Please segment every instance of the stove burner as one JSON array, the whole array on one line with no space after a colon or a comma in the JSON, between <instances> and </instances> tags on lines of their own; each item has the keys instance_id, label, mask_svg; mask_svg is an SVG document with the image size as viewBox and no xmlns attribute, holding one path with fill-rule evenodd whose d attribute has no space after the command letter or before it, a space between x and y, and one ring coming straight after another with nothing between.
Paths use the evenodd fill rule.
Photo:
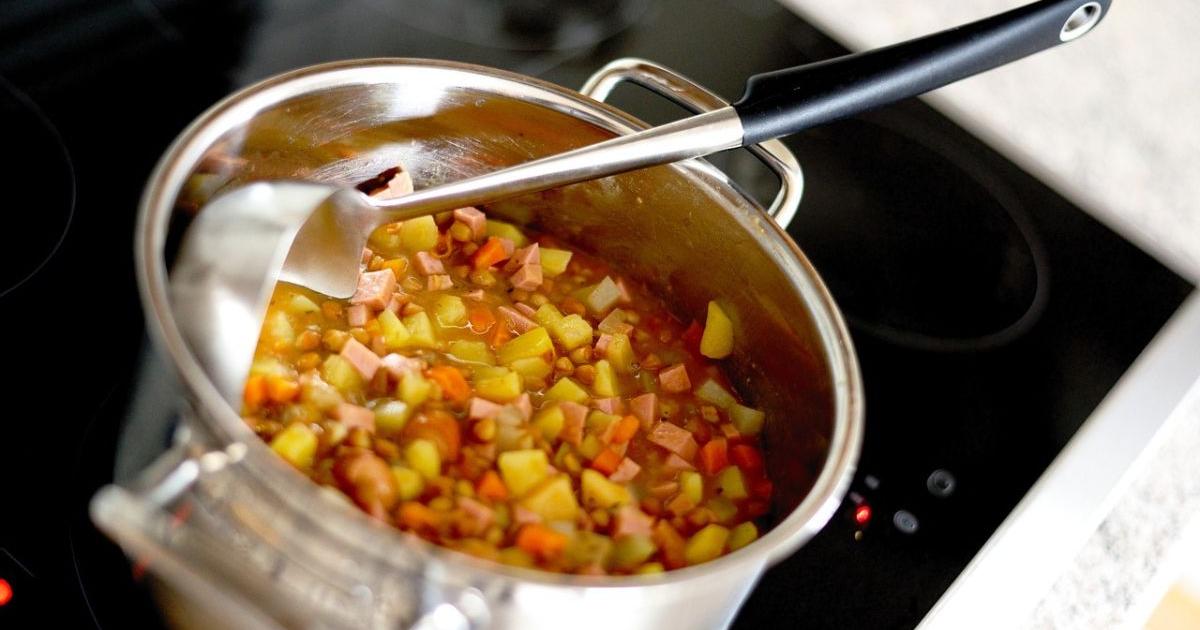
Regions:
<instances>
[{"instance_id":1,"label":"stove burner","mask_svg":"<svg viewBox=\"0 0 1200 630\"><path fill-rule=\"evenodd\" d=\"M61 245L72 219L75 202L75 181L71 160L59 134L49 120L31 99L0 76L0 137L4 138L9 155L6 180L14 184L5 189L5 228L0 230L0 249L5 255L5 262L0 267L0 299L16 289L40 271Z\"/></svg>"},{"instance_id":2,"label":"stove burner","mask_svg":"<svg viewBox=\"0 0 1200 630\"><path fill-rule=\"evenodd\" d=\"M1022 336L1040 317L1047 297L1048 271L1042 245L1017 197L1003 181L968 152L907 117L894 111L814 129L797 139L793 145L807 175L806 201L789 230L813 261L854 328L898 345L933 351L973 351L1002 346Z\"/></svg>"},{"instance_id":3,"label":"stove burner","mask_svg":"<svg viewBox=\"0 0 1200 630\"><path fill-rule=\"evenodd\" d=\"M519 0L508 2L489 0L366 0L373 6L403 20L407 24L437 35L484 47L524 51L555 50L580 48L597 44L628 28L643 16L652 4L652 0Z\"/></svg>"}]
</instances>

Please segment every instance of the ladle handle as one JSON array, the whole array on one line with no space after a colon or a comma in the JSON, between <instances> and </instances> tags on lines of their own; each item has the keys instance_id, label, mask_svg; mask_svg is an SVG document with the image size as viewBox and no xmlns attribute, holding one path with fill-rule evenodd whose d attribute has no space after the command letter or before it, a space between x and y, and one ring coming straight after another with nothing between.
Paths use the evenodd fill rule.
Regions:
<instances>
[{"instance_id":1,"label":"ladle handle","mask_svg":"<svg viewBox=\"0 0 1200 630\"><path fill-rule=\"evenodd\" d=\"M1111 0L1042 0L986 19L888 47L753 76L747 82L743 96L733 104L743 126L743 144L749 145L784 136L932 90L959 80L989 70L1077 38L1092 29L1108 11Z\"/></svg>"}]
</instances>

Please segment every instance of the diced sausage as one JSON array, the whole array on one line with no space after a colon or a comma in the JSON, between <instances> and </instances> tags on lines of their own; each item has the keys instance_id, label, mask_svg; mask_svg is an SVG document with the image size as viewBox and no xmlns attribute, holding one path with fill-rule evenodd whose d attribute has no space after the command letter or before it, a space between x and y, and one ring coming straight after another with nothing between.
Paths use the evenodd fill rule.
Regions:
<instances>
[{"instance_id":1,"label":"diced sausage","mask_svg":"<svg viewBox=\"0 0 1200 630\"><path fill-rule=\"evenodd\" d=\"M633 415L637 417L641 422L643 427L648 428L652 426L659 418L659 409L657 395L653 393L646 393L633 398L630 402L630 409Z\"/></svg>"},{"instance_id":2,"label":"diced sausage","mask_svg":"<svg viewBox=\"0 0 1200 630\"><path fill-rule=\"evenodd\" d=\"M531 306L522 302L518 302L514 304L515 309L526 316L532 318L534 318L536 314L536 310Z\"/></svg>"},{"instance_id":3,"label":"diced sausage","mask_svg":"<svg viewBox=\"0 0 1200 630\"><path fill-rule=\"evenodd\" d=\"M512 240L504 237L497 237L498 241L502 247L506 258L510 257L514 254L515 246Z\"/></svg>"},{"instance_id":4,"label":"diced sausage","mask_svg":"<svg viewBox=\"0 0 1200 630\"><path fill-rule=\"evenodd\" d=\"M435 274L427 277L427 291L435 291L444 290L452 288L453 284L451 277L447 274Z\"/></svg>"},{"instance_id":5,"label":"diced sausage","mask_svg":"<svg viewBox=\"0 0 1200 630\"><path fill-rule=\"evenodd\" d=\"M616 278L616 283L619 293L618 304L627 305L631 303L632 301L631 293L624 278Z\"/></svg>"},{"instance_id":6,"label":"diced sausage","mask_svg":"<svg viewBox=\"0 0 1200 630\"><path fill-rule=\"evenodd\" d=\"M560 437L564 441L577 447L581 441L588 408L578 403L565 401L558 404L564 413L564 422Z\"/></svg>"},{"instance_id":7,"label":"diced sausage","mask_svg":"<svg viewBox=\"0 0 1200 630\"><path fill-rule=\"evenodd\" d=\"M668 422L658 422L647 435L647 440L678 455L689 462L694 459L698 446L692 434L685 429Z\"/></svg>"},{"instance_id":8,"label":"diced sausage","mask_svg":"<svg viewBox=\"0 0 1200 630\"><path fill-rule=\"evenodd\" d=\"M369 348L355 339L349 338L343 346L340 355L351 363L366 381L372 379L382 362L379 356Z\"/></svg>"},{"instance_id":9,"label":"diced sausage","mask_svg":"<svg viewBox=\"0 0 1200 630\"><path fill-rule=\"evenodd\" d=\"M413 183L410 174L401 168L388 182L386 188L381 188L373 192L371 196L381 199L391 199L400 197L412 193L414 189Z\"/></svg>"},{"instance_id":10,"label":"diced sausage","mask_svg":"<svg viewBox=\"0 0 1200 630\"><path fill-rule=\"evenodd\" d=\"M399 290L393 293L393 294L385 309L399 315L403 307L411 301L411 296L404 292Z\"/></svg>"},{"instance_id":11,"label":"diced sausage","mask_svg":"<svg viewBox=\"0 0 1200 630\"><path fill-rule=\"evenodd\" d=\"M492 524L494 517L494 513L492 509L477 501L468 497L458 497L458 506L467 522L459 524L467 526L461 527L463 535L476 536L481 534Z\"/></svg>"},{"instance_id":12,"label":"diced sausage","mask_svg":"<svg viewBox=\"0 0 1200 630\"><path fill-rule=\"evenodd\" d=\"M646 514L640 509L632 505L625 504L616 510L614 526L612 534L614 538L632 535L638 535L651 536L654 518Z\"/></svg>"},{"instance_id":13,"label":"diced sausage","mask_svg":"<svg viewBox=\"0 0 1200 630\"><path fill-rule=\"evenodd\" d=\"M667 510L676 515L683 515L695 507L695 503L682 493L675 496L674 498L667 502L665 506Z\"/></svg>"},{"instance_id":14,"label":"diced sausage","mask_svg":"<svg viewBox=\"0 0 1200 630\"><path fill-rule=\"evenodd\" d=\"M598 338L594 346L594 353L602 356L613 339L612 335L603 332Z\"/></svg>"},{"instance_id":15,"label":"diced sausage","mask_svg":"<svg viewBox=\"0 0 1200 630\"><path fill-rule=\"evenodd\" d=\"M540 264L526 264L519 269L509 278L514 288L527 291L531 291L540 287L543 281L543 272Z\"/></svg>"},{"instance_id":16,"label":"diced sausage","mask_svg":"<svg viewBox=\"0 0 1200 630\"><path fill-rule=\"evenodd\" d=\"M674 474L679 472L695 470L694 466L690 463L676 454L671 453L664 462L662 467L662 471L668 474Z\"/></svg>"},{"instance_id":17,"label":"diced sausage","mask_svg":"<svg viewBox=\"0 0 1200 630\"><path fill-rule=\"evenodd\" d=\"M366 450L358 450L336 460L332 473L339 486L363 509L373 517L383 520L387 520L387 511L398 501L398 496L395 479L388 464L373 452Z\"/></svg>"},{"instance_id":18,"label":"diced sausage","mask_svg":"<svg viewBox=\"0 0 1200 630\"><path fill-rule=\"evenodd\" d=\"M414 265L418 272L426 276L445 273L444 265L440 259L425 251L420 251L415 254L414 259Z\"/></svg>"},{"instance_id":19,"label":"diced sausage","mask_svg":"<svg viewBox=\"0 0 1200 630\"><path fill-rule=\"evenodd\" d=\"M592 407L608 414L619 415L624 414L624 407L622 399L618 397L603 398L595 399L591 401Z\"/></svg>"},{"instance_id":20,"label":"diced sausage","mask_svg":"<svg viewBox=\"0 0 1200 630\"><path fill-rule=\"evenodd\" d=\"M486 233L486 217L483 212L474 207L465 207L454 210L453 215L454 219L462 222L468 226L471 230L472 240L477 241L482 239Z\"/></svg>"},{"instance_id":21,"label":"diced sausage","mask_svg":"<svg viewBox=\"0 0 1200 630\"><path fill-rule=\"evenodd\" d=\"M468 405L468 417L474 420L482 420L496 417L502 408L502 405L477 397L472 397Z\"/></svg>"},{"instance_id":22,"label":"diced sausage","mask_svg":"<svg viewBox=\"0 0 1200 630\"><path fill-rule=\"evenodd\" d=\"M664 499L673 495L679 491L680 486L678 482L670 481L653 484L647 488L648 493L652 496L660 499Z\"/></svg>"},{"instance_id":23,"label":"diced sausage","mask_svg":"<svg viewBox=\"0 0 1200 630\"><path fill-rule=\"evenodd\" d=\"M672 393L681 393L690 390L691 384L685 366L681 363L667 368L663 370L659 373L659 378L660 386L666 391Z\"/></svg>"},{"instance_id":24,"label":"diced sausage","mask_svg":"<svg viewBox=\"0 0 1200 630\"><path fill-rule=\"evenodd\" d=\"M392 353L383 357L380 364L387 370L392 377L398 380L405 374L411 372L415 372L419 373L424 370L424 362L419 359L408 357L396 353Z\"/></svg>"},{"instance_id":25,"label":"diced sausage","mask_svg":"<svg viewBox=\"0 0 1200 630\"><path fill-rule=\"evenodd\" d=\"M509 329L519 334L521 334L538 327L538 323L510 307L506 306L499 306L497 311Z\"/></svg>"},{"instance_id":26,"label":"diced sausage","mask_svg":"<svg viewBox=\"0 0 1200 630\"><path fill-rule=\"evenodd\" d=\"M540 255L538 243L534 243L523 248L515 250L503 269L508 272L514 271L525 265L532 264L540 265Z\"/></svg>"},{"instance_id":27,"label":"diced sausage","mask_svg":"<svg viewBox=\"0 0 1200 630\"><path fill-rule=\"evenodd\" d=\"M481 289L476 289L464 294L463 298L470 300L477 301L484 301L484 291Z\"/></svg>"},{"instance_id":28,"label":"diced sausage","mask_svg":"<svg viewBox=\"0 0 1200 630\"><path fill-rule=\"evenodd\" d=\"M348 307L346 310L347 321L350 326L355 327L360 327L365 326L369 318L370 314L368 307L364 304L358 304Z\"/></svg>"},{"instance_id":29,"label":"diced sausage","mask_svg":"<svg viewBox=\"0 0 1200 630\"><path fill-rule=\"evenodd\" d=\"M344 425L349 429L358 428L362 428L371 432L375 432L375 415L373 411L364 407L348 403L340 403L333 409L333 415Z\"/></svg>"},{"instance_id":30,"label":"diced sausage","mask_svg":"<svg viewBox=\"0 0 1200 630\"><path fill-rule=\"evenodd\" d=\"M541 516L534 512L520 505L513 506L512 520L518 525L533 524L537 524L542 522Z\"/></svg>"},{"instance_id":31,"label":"diced sausage","mask_svg":"<svg viewBox=\"0 0 1200 630\"><path fill-rule=\"evenodd\" d=\"M396 288L396 275L389 269L382 269L377 271L360 273L357 289L355 293L350 299L351 304L363 304L376 311L384 309L389 302Z\"/></svg>"},{"instance_id":32,"label":"diced sausage","mask_svg":"<svg viewBox=\"0 0 1200 630\"><path fill-rule=\"evenodd\" d=\"M523 420L528 421L532 415L532 404L528 392L523 392L512 404L520 413Z\"/></svg>"},{"instance_id":33,"label":"diced sausage","mask_svg":"<svg viewBox=\"0 0 1200 630\"><path fill-rule=\"evenodd\" d=\"M612 481L621 483L630 481L638 475L642 467L628 457L624 457L621 461L617 469L608 477Z\"/></svg>"},{"instance_id":34,"label":"diced sausage","mask_svg":"<svg viewBox=\"0 0 1200 630\"><path fill-rule=\"evenodd\" d=\"M373 256L374 256L374 252L368 247L364 247L362 251L361 258L361 263L365 265L365 264L369 263Z\"/></svg>"}]
</instances>

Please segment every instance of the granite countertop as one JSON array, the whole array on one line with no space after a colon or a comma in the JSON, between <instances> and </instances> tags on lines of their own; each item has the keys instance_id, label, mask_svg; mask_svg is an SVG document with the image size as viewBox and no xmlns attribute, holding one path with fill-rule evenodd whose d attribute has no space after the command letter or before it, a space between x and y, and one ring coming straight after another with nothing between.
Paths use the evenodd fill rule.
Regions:
<instances>
[{"instance_id":1,"label":"granite countertop","mask_svg":"<svg viewBox=\"0 0 1200 630\"><path fill-rule=\"evenodd\" d=\"M1200 281L1200 62L1200 4L1192 0L1158 0L1154 2L1114 2L1107 20L1080 41L945 88L926 97L929 102L1185 277ZM1200 525L1200 477L1193 462L1200 449L1200 384L1196 382L1113 493L1110 510L1026 620L1026 628L1074 628L1141 627L1170 576L1163 573L1184 533ZM1021 0L782 0L854 51L877 47L963 23L1017 6Z\"/></svg>"}]
</instances>

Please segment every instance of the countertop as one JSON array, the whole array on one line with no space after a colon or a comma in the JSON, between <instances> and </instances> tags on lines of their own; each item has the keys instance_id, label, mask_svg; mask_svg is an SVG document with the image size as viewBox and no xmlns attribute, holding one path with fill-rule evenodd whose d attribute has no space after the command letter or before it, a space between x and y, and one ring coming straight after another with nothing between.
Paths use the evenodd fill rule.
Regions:
<instances>
[{"instance_id":1,"label":"countertop","mask_svg":"<svg viewBox=\"0 0 1200 630\"><path fill-rule=\"evenodd\" d=\"M1200 280L1200 49L1200 4L1192 0L1157 0L1153 2L1115 1L1106 20L1082 40L942 89L926 97L928 101L1186 278ZM1028 616L1025 628L1084 628L1141 627L1171 577L1169 568L1186 532L1200 525L1200 475L1194 463L1200 448L1200 384L1191 386L1150 444L1112 492L1106 514ZM939 30L1018 6L1019 0L784 0L790 7L853 50L872 48Z\"/></svg>"}]
</instances>

